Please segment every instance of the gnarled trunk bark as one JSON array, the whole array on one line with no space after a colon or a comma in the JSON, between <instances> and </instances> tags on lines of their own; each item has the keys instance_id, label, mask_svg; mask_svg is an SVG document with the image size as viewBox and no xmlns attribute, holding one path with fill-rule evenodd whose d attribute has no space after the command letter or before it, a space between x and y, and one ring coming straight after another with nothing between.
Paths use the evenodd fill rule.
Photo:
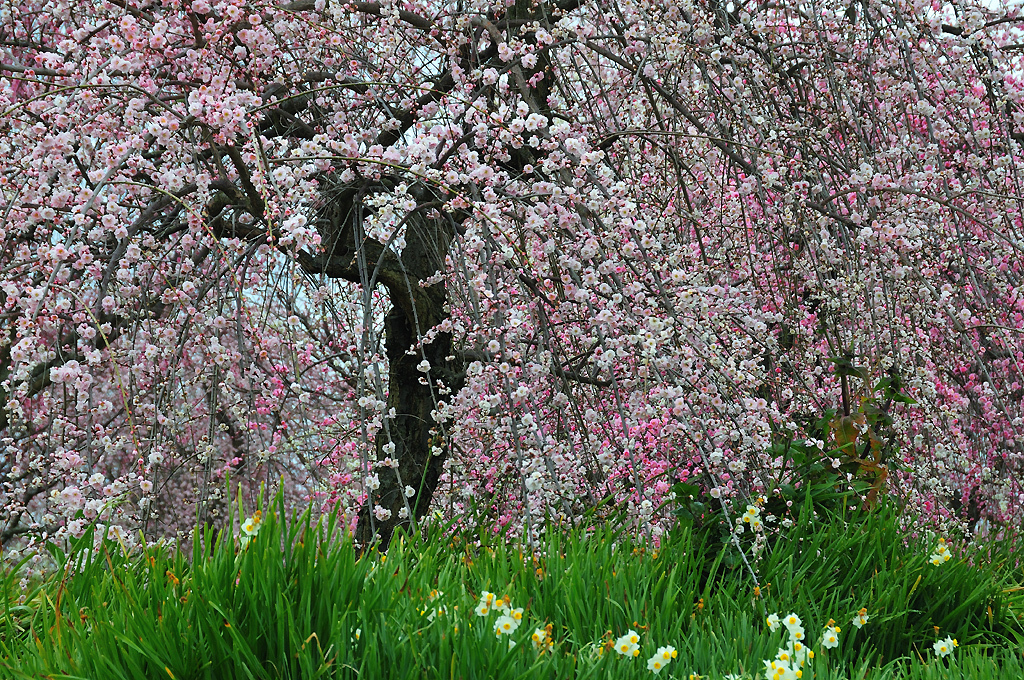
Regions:
<instances>
[{"instance_id":1,"label":"gnarled trunk bark","mask_svg":"<svg viewBox=\"0 0 1024 680\"><path fill-rule=\"evenodd\" d=\"M355 540L365 548L378 539L378 549L385 551L396 526L407 526L427 514L448 451L445 434L447 423L434 420L438 401L456 394L464 382L463 361L455 355L451 333L436 333L427 343L421 342L427 332L448 318L446 283L420 285L442 269L457 227L453 216L432 209L440 205L423 187L413 189L419 204L406 218L405 248L400 253L366 236L362 229L362 191L351 188L340 191L318 227L326 247L322 254L300 256L300 262L306 269L368 286L385 285L393 308L385 316L385 345L389 363L386 414L394 410L394 417L386 418L375 440L375 471L381 484L370 492L359 513ZM378 464L387 456L397 461L397 469ZM419 369L424 359L431 365L428 373ZM383 453L388 442L396 446L392 454Z\"/></svg>"},{"instance_id":2,"label":"gnarled trunk bark","mask_svg":"<svg viewBox=\"0 0 1024 680\"><path fill-rule=\"evenodd\" d=\"M394 456L399 463L396 469L384 466L377 469L380 487L371 492L359 515L355 538L360 545L367 546L377 537L379 550L386 550L396 526L410 526L413 517L418 520L425 516L437 487L448 450L444 438L446 423L435 421L432 415L440 398L436 381L439 373L451 375L449 370L438 371L437 367L451 367L452 338L449 333L438 334L431 343L422 346L423 353L409 354L407 350L417 342L415 322L395 306L385 318L386 348L389 361L389 391L386 409L395 409L395 415L377 435L376 450L381 459L383 448L389 441L395 444ZM455 394L464 381L457 376L442 382ZM423 359L424 353L433 370L427 375L416 367ZM373 515L377 505L391 513L383 520ZM442 322L443 318L420 320L427 328ZM407 486L413 490L411 496L407 495Z\"/></svg>"}]
</instances>

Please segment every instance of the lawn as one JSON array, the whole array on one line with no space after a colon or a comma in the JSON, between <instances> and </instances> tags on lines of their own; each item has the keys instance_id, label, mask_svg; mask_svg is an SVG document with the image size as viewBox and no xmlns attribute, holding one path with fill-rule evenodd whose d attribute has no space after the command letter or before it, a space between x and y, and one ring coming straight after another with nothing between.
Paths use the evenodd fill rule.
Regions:
<instances>
[{"instance_id":1,"label":"lawn","mask_svg":"<svg viewBox=\"0 0 1024 680\"><path fill-rule=\"evenodd\" d=\"M57 569L50 578L23 592L13 571L5 575L0 676L18 678L495 678L950 678L1024 678L1024 572L1019 545L1006 540L939 542L937 535L906 541L889 506L826 519L809 512L755 555L747 542L734 545L706 527L682 523L657 546L607 526L588 532L548 525L538 546L530 547L487 530L469 534L436 525L395 539L385 556L372 550L360 556L332 518L288 517L282 504L271 503L237 535L204 532L188 551L153 546L130 554L109 538L94 552L89 533L66 553L52 548Z\"/></svg>"}]
</instances>

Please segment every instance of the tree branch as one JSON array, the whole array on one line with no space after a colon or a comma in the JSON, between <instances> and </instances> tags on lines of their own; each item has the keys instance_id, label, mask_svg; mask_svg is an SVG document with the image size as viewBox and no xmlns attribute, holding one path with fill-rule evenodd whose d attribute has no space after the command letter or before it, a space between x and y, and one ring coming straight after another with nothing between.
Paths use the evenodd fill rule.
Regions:
<instances>
[{"instance_id":1,"label":"tree branch","mask_svg":"<svg viewBox=\"0 0 1024 680\"><path fill-rule=\"evenodd\" d=\"M400 19L411 26L421 30L430 30L434 28L434 23L429 19L408 10L399 10L398 15ZM349 2L342 5L348 7L357 12L377 16L382 16L382 8L380 4L375 2ZM301 12L315 10L315 0L298 0L282 7L285 11Z\"/></svg>"}]
</instances>

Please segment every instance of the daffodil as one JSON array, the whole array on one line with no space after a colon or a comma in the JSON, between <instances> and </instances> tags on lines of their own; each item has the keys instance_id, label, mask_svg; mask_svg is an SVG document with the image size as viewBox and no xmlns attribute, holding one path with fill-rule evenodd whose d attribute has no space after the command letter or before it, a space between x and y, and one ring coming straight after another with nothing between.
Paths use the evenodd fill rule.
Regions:
<instances>
[{"instance_id":1,"label":"daffodil","mask_svg":"<svg viewBox=\"0 0 1024 680\"><path fill-rule=\"evenodd\" d=\"M243 533L239 538L239 544L242 549L246 548L251 540L258 532L261 524L262 514L260 511L256 511L252 517L246 518L241 527Z\"/></svg>"},{"instance_id":2,"label":"daffodil","mask_svg":"<svg viewBox=\"0 0 1024 680\"><path fill-rule=\"evenodd\" d=\"M474 610L477 615L482 617L486 616L493 610L503 613L496 621L494 629L497 636L512 634L520 626L523 616L523 608L512 609L510 598L506 597L499 597L487 591L483 591L480 601Z\"/></svg>"},{"instance_id":3,"label":"daffodil","mask_svg":"<svg viewBox=\"0 0 1024 680\"><path fill-rule=\"evenodd\" d=\"M491 607L498 610L507 616L510 616L519 622L522 618L523 608L513 609L510 598L506 596L506 597L497 599Z\"/></svg>"},{"instance_id":4,"label":"daffodil","mask_svg":"<svg viewBox=\"0 0 1024 680\"><path fill-rule=\"evenodd\" d=\"M791 640L789 647L789 651L795 663L800 666L804 665L805 661L813 659L813 652L807 646L800 642Z\"/></svg>"},{"instance_id":5,"label":"daffodil","mask_svg":"<svg viewBox=\"0 0 1024 680\"><path fill-rule=\"evenodd\" d=\"M822 646L829 649L832 649L838 646L838 635L839 629L833 626L829 626L825 630L822 641Z\"/></svg>"},{"instance_id":6,"label":"daffodil","mask_svg":"<svg viewBox=\"0 0 1024 680\"><path fill-rule=\"evenodd\" d=\"M474 610L477 615L481 617L487 616L495 603L495 595L487 591L482 591L480 602Z\"/></svg>"},{"instance_id":7,"label":"daffodil","mask_svg":"<svg viewBox=\"0 0 1024 680\"><path fill-rule=\"evenodd\" d=\"M243 523L241 528L245 535L251 537L257 534L261 524L262 514L260 511L256 511L253 516L246 519Z\"/></svg>"},{"instance_id":8,"label":"daffodil","mask_svg":"<svg viewBox=\"0 0 1024 680\"><path fill-rule=\"evenodd\" d=\"M812 660L815 654L804 644L805 632L800 619L795 613L791 613L780 621L779 617L775 614L770 615L767 620L769 627L773 632L785 625L789 632L789 642L787 648L780 648L774 660L765 660L765 680L795 680L803 676L803 668L808 660ZM829 627L833 625L835 621L829 620Z\"/></svg>"},{"instance_id":9,"label":"daffodil","mask_svg":"<svg viewBox=\"0 0 1024 680\"><path fill-rule=\"evenodd\" d=\"M448 612L447 606L443 604L435 607L421 607L416 610L423 616L427 616L428 621L433 622L437 615L442 614L447 614ZM431 602L435 602L443 596L443 592L434 589L429 594L427 599Z\"/></svg>"},{"instance_id":10,"label":"daffodil","mask_svg":"<svg viewBox=\"0 0 1024 680\"><path fill-rule=\"evenodd\" d=\"M658 648L654 655L647 661L647 668L656 674L660 673L668 663L677 657L677 652L675 648L670 646L663 646Z\"/></svg>"},{"instance_id":11,"label":"daffodil","mask_svg":"<svg viewBox=\"0 0 1024 680\"><path fill-rule=\"evenodd\" d=\"M770 661L764 661L766 669L765 676L766 680L785 680L792 670L787 662L776 660Z\"/></svg>"},{"instance_id":12,"label":"daffodil","mask_svg":"<svg viewBox=\"0 0 1024 680\"><path fill-rule=\"evenodd\" d=\"M958 640L948 637L933 644L933 648L938 657L943 657L950 655L954 648L958 646Z\"/></svg>"},{"instance_id":13,"label":"daffodil","mask_svg":"<svg viewBox=\"0 0 1024 680\"><path fill-rule=\"evenodd\" d=\"M930 563L938 567L951 559L951 554L944 538L939 538L938 541L939 541L934 553L930 557Z\"/></svg>"},{"instance_id":14,"label":"daffodil","mask_svg":"<svg viewBox=\"0 0 1024 680\"><path fill-rule=\"evenodd\" d=\"M535 650L539 652L543 652L551 648L552 644L549 629L536 628L531 637L531 641Z\"/></svg>"},{"instance_id":15,"label":"daffodil","mask_svg":"<svg viewBox=\"0 0 1024 680\"><path fill-rule=\"evenodd\" d=\"M624 656L635 657L639 655L639 636L634 630L629 630L626 634L618 638L615 642L615 649L619 654Z\"/></svg>"},{"instance_id":16,"label":"daffodil","mask_svg":"<svg viewBox=\"0 0 1024 680\"><path fill-rule=\"evenodd\" d=\"M441 606L429 609L425 608L420 610L421 615L426 615L429 622L433 622L436 617L440 614L443 615L448 613L447 605L441 605Z\"/></svg>"},{"instance_id":17,"label":"daffodil","mask_svg":"<svg viewBox=\"0 0 1024 680\"><path fill-rule=\"evenodd\" d=\"M494 627L495 634L500 637L502 635L509 635L515 631L518 627L519 623L509 616L505 615L501 615L497 620Z\"/></svg>"},{"instance_id":18,"label":"daffodil","mask_svg":"<svg viewBox=\"0 0 1024 680\"><path fill-rule=\"evenodd\" d=\"M867 608L862 608L858 613L852 620L853 625L859 629L863 627L868 621L870 617L867 613Z\"/></svg>"}]
</instances>

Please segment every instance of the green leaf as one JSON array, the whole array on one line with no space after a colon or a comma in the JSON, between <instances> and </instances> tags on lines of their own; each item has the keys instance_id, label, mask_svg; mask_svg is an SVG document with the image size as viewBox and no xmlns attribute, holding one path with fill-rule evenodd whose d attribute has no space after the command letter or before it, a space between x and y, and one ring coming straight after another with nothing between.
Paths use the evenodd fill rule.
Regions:
<instances>
[{"instance_id":1,"label":"green leaf","mask_svg":"<svg viewBox=\"0 0 1024 680\"><path fill-rule=\"evenodd\" d=\"M677 498L685 498L696 497L701 492L698 486L694 484L679 482L671 487L670 490L676 494Z\"/></svg>"},{"instance_id":2,"label":"green leaf","mask_svg":"<svg viewBox=\"0 0 1024 680\"><path fill-rule=\"evenodd\" d=\"M847 355L845 356L836 356L830 357L827 359L835 365L835 372L837 376L852 376L861 378L865 380L869 379L869 373L866 367L853 365L853 356Z\"/></svg>"}]
</instances>

